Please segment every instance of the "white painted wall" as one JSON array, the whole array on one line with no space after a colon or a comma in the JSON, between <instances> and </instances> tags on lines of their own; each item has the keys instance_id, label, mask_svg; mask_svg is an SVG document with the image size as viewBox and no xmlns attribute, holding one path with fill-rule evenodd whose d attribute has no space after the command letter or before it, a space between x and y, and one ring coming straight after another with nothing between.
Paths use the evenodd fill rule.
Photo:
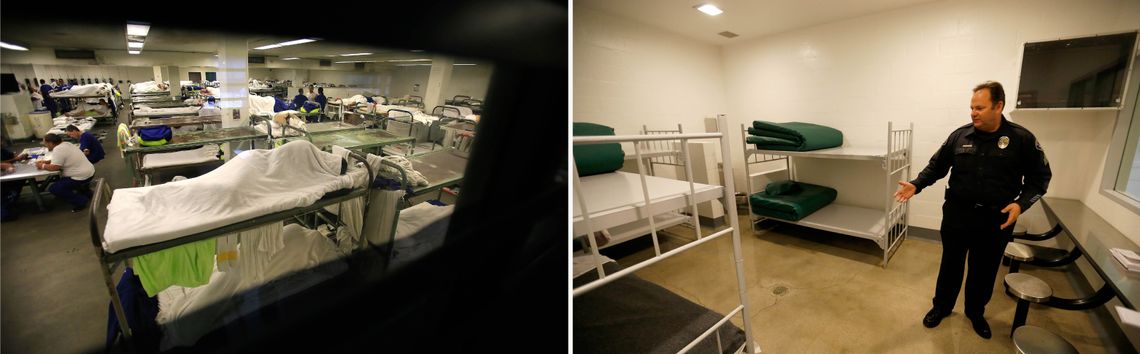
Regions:
<instances>
[{"instance_id":1,"label":"white painted wall","mask_svg":"<svg viewBox=\"0 0 1140 354\"><path fill-rule=\"evenodd\" d=\"M645 24L578 5L574 7L573 46L573 121L578 122L592 122L613 127L617 134L637 134L645 124L651 129L675 128L679 122L686 132L704 132L704 118L725 112L726 104L720 50L717 46L703 43ZM631 145L625 149L632 153Z\"/></svg>"},{"instance_id":2,"label":"white painted wall","mask_svg":"<svg viewBox=\"0 0 1140 354\"><path fill-rule=\"evenodd\" d=\"M404 67L398 67L393 71L392 76L391 83L388 90L388 97L401 97L407 95L424 96L430 72L430 66L408 66ZM413 84L419 84L418 92L413 92Z\"/></svg>"},{"instance_id":3,"label":"white painted wall","mask_svg":"<svg viewBox=\"0 0 1140 354\"><path fill-rule=\"evenodd\" d=\"M485 99L487 90L493 70L493 66L488 64L478 64L473 66L461 65L453 66L450 80L447 85L443 89L441 96L446 99L450 99L457 95L464 95L481 100Z\"/></svg>"},{"instance_id":4,"label":"white painted wall","mask_svg":"<svg viewBox=\"0 0 1140 354\"><path fill-rule=\"evenodd\" d=\"M885 143L886 122L915 123L913 175L920 171L952 130L970 121L968 107L972 86L985 80L1002 81L1010 98L1017 93L1021 49L1024 42L1137 29L1140 25L1140 2L1132 0L1017 0L1013 1L959 1L922 4L888 12L796 30L723 47L724 84L733 127L754 119L811 122L832 126L844 132L846 145L875 145ZM1140 242L1140 218L1096 193L1107 144L1111 135L1113 114L1079 113L1074 118L1056 114L1040 118L1017 114L1007 116L1033 130L1046 148L1055 175L1048 196L1080 199L1132 239ZM938 230L945 178L912 200L912 225ZM621 62L596 55L580 57L576 35L575 100L582 94L577 63L590 61ZM836 180L838 190L858 190L859 178ZM743 181L742 152L734 150L738 185ZM609 74L615 87L632 84L618 73ZM633 90L660 94L664 89L628 87ZM649 110L633 106L626 110L633 114L645 115ZM741 143L739 133L731 134L735 146ZM674 75L675 69L658 71L658 75ZM576 102L576 119L582 115Z\"/></svg>"}]
</instances>

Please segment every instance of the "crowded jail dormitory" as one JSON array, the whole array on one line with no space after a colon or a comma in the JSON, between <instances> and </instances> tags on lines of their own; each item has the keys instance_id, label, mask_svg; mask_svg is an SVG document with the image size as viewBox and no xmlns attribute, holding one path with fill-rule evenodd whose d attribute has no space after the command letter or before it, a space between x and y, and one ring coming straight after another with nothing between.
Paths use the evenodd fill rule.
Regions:
<instances>
[{"instance_id":1,"label":"crowded jail dormitory","mask_svg":"<svg viewBox=\"0 0 1140 354\"><path fill-rule=\"evenodd\" d=\"M1137 50L1140 1L838 1L786 2L725 0L680 2L582 0L572 7L572 116L571 271L573 352L589 353L1136 353L1140 337L1136 303L1140 301L1140 175Z\"/></svg>"},{"instance_id":2,"label":"crowded jail dormitory","mask_svg":"<svg viewBox=\"0 0 1140 354\"><path fill-rule=\"evenodd\" d=\"M530 240L564 248L566 244L527 236L534 231L564 233L565 212L532 208L531 204L565 196L565 142L514 135L536 113L565 117L565 38L549 35L566 28L565 4L529 1L440 6L431 2L390 6L409 18L383 21L395 29L368 23L343 24L301 21L298 13L281 13L279 18L298 20L287 29L249 22L229 8L204 7L201 16L168 16L125 5L94 16L64 11L51 26L14 4L4 3L1 68L3 120L3 351L31 353L316 351L343 352L474 350L497 348L476 325L488 310L509 321L533 313L513 304L535 269L567 268ZM437 23L428 28L400 27L430 17L462 16L474 21ZM524 170L496 165L506 156L532 162ZM545 15L518 13L513 7L522 5ZM531 30L530 40L502 41ZM550 132L567 137L564 127ZM511 178L513 187L496 183Z\"/></svg>"}]
</instances>

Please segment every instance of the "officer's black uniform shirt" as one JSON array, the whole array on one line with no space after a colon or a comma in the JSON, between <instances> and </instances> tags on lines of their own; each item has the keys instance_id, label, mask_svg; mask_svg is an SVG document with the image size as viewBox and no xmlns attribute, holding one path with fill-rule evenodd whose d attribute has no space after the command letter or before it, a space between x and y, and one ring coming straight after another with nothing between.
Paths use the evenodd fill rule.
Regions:
<instances>
[{"instance_id":1,"label":"officer's black uniform shirt","mask_svg":"<svg viewBox=\"0 0 1140 354\"><path fill-rule=\"evenodd\" d=\"M1022 126L1009 122L1003 115L1000 126L994 133L988 133L975 129L971 123L956 129L933 156L928 165L911 183L916 186L916 193L943 177L952 169L946 194L947 200L996 208L1002 208L1016 200L1024 214L1045 193L1051 178L1051 170L1042 148L1033 134Z\"/></svg>"}]
</instances>

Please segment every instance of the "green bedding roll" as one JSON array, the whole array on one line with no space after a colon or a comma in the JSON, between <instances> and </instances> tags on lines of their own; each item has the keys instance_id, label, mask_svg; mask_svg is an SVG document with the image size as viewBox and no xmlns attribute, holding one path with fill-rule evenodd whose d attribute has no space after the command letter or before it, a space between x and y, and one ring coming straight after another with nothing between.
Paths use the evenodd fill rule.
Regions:
<instances>
[{"instance_id":1,"label":"green bedding roll","mask_svg":"<svg viewBox=\"0 0 1140 354\"><path fill-rule=\"evenodd\" d=\"M747 130L752 136L766 139L753 139L749 137L748 142L757 144L757 148L765 150L798 151L810 151L841 146L843 139L842 132L830 127L815 124L799 122L778 123L763 121L753 121L753 127Z\"/></svg>"},{"instance_id":2,"label":"green bedding roll","mask_svg":"<svg viewBox=\"0 0 1140 354\"><path fill-rule=\"evenodd\" d=\"M824 207L834 201L837 195L837 190L828 187L798 182L774 182L769 188L777 190L777 195L770 195L766 192L755 193L749 197L754 214L792 221L797 221Z\"/></svg>"},{"instance_id":3,"label":"green bedding roll","mask_svg":"<svg viewBox=\"0 0 1140 354\"><path fill-rule=\"evenodd\" d=\"M573 145L573 153L576 167L580 177L612 172L622 168L624 161L624 153L619 143L609 143L607 144L591 144L583 145L577 144ZM592 123L574 122L572 136L610 136L615 135L612 127Z\"/></svg>"}]
</instances>

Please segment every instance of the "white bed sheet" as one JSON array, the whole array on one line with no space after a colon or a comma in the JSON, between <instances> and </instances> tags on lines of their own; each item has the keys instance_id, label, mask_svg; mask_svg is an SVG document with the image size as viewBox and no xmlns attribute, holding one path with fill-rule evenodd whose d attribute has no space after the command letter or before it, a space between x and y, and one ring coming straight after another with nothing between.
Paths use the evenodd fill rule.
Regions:
<instances>
[{"instance_id":1,"label":"white bed sheet","mask_svg":"<svg viewBox=\"0 0 1140 354\"><path fill-rule=\"evenodd\" d=\"M69 125L75 125L82 132L88 131L96 125L97 121L95 118L89 117L78 118L76 117L63 116L52 119L54 125L47 133L59 135L65 135L66 133L65 128Z\"/></svg>"},{"instance_id":2,"label":"white bed sheet","mask_svg":"<svg viewBox=\"0 0 1140 354\"><path fill-rule=\"evenodd\" d=\"M258 260L240 258L238 271L223 272L215 269L208 284L194 288L173 286L159 293L160 310L156 319L164 332L160 347L163 351L176 346L191 346L206 333L261 307L278 301L347 270L347 265L333 243L317 231L308 229L296 224L290 224L281 229L281 238L284 242L283 248L273 253L265 264L257 267L257 272L247 272L245 268L253 266ZM274 290L243 294L242 292L257 286ZM244 243L247 239L243 236L241 245L243 257L251 254ZM220 301L228 301L225 306L204 308ZM333 263L316 271L312 268L325 263ZM301 276L282 277L299 271Z\"/></svg>"},{"instance_id":3,"label":"white bed sheet","mask_svg":"<svg viewBox=\"0 0 1140 354\"><path fill-rule=\"evenodd\" d=\"M162 88L158 82L152 81L147 81L145 82L135 83L130 86L130 93L141 93L162 92L167 90Z\"/></svg>"},{"instance_id":4,"label":"white bed sheet","mask_svg":"<svg viewBox=\"0 0 1140 354\"><path fill-rule=\"evenodd\" d=\"M163 153L154 153L148 154L143 157L142 170L174 166L195 164L208 162L218 160L217 153L219 150L219 146L215 144L209 144L197 149Z\"/></svg>"},{"instance_id":5,"label":"white bed sheet","mask_svg":"<svg viewBox=\"0 0 1140 354\"><path fill-rule=\"evenodd\" d=\"M195 114L202 108L197 106L185 107L159 108L150 108L147 106L140 105L138 108L134 109L133 113L135 117L148 117L170 115L184 115Z\"/></svg>"},{"instance_id":6,"label":"white bed sheet","mask_svg":"<svg viewBox=\"0 0 1140 354\"><path fill-rule=\"evenodd\" d=\"M644 197L639 174L618 171L614 172L582 177L580 188L591 217L591 228L604 229L636 221L647 216L641 215L644 210ZM657 213L688 207L689 183L684 181L652 176L645 176L652 212ZM701 203L723 196L723 186L694 183L693 187L697 195L696 202ZM574 235L586 234L578 198L579 193L575 192L572 199Z\"/></svg>"},{"instance_id":7,"label":"white bed sheet","mask_svg":"<svg viewBox=\"0 0 1140 354\"><path fill-rule=\"evenodd\" d=\"M259 216L313 204L326 193L350 187L353 183L352 175L340 175L342 157L324 152L308 141L297 140L271 150L247 150L213 171L199 177L155 186L117 189L108 207L108 219L104 232L103 246L107 252L116 252L127 248L170 240Z\"/></svg>"},{"instance_id":8,"label":"white bed sheet","mask_svg":"<svg viewBox=\"0 0 1140 354\"><path fill-rule=\"evenodd\" d=\"M273 97L269 96L264 97L250 94L249 97L250 114L257 115L270 115L274 114L275 99Z\"/></svg>"},{"instance_id":9,"label":"white bed sheet","mask_svg":"<svg viewBox=\"0 0 1140 354\"><path fill-rule=\"evenodd\" d=\"M112 85L104 83L100 83L98 84L79 85L73 86L68 90L51 93L51 96L59 98L66 97L100 96L105 96L111 93Z\"/></svg>"},{"instance_id":10,"label":"white bed sheet","mask_svg":"<svg viewBox=\"0 0 1140 354\"><path fill-rule=\"evenodd\" d=\"M276 138L279 137L284 137L299 136L303 134L294 129L288 129L271 119L269 120L264 120L254 125L254 128L261 133L268 133L267 125L272 127L272 136ZM302 120L295 116L291 115L288 119L288 125L302 130L306 130L306 123ZM291 113L296 114L296 111L284 111L277 113Z\"/></svg>"}]
</instances>

